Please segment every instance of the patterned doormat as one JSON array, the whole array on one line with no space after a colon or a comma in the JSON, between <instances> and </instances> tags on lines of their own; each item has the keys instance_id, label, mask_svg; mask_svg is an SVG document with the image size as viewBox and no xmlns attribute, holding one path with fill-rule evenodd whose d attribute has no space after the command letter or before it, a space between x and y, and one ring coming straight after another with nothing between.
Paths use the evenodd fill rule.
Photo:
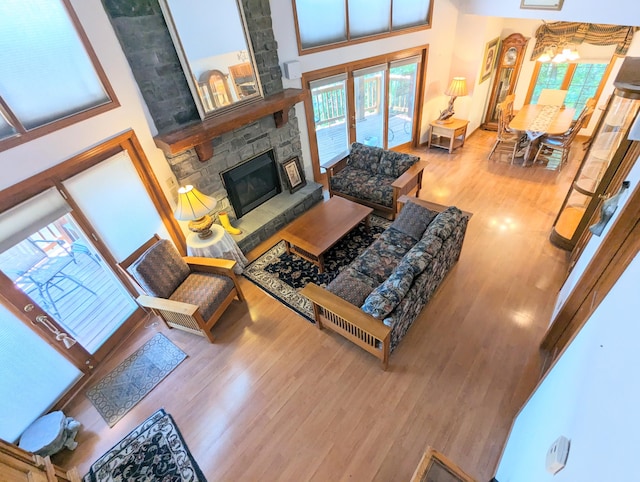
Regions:
<instances>
[{"instance_id":1,"label":"patterned doormat","mask_svg":"<svg viewBox=\"0 0 640 482\"><path fill-rule=\"evenodd\" d=\"M390 225L390 221L375 215L370 215L370 221L371 228L369 234L362 223L355 228L325 254L325 273L318 273L318 267L294 254L287 254L284 241L278 243L247 266L242 274L271 296L296 312L314 324L313 309L311 302L298 291L311 282L323 287L330 283L333 279L376 239Z\"/></svg>"},{"instance_id":2,"label":"patterned doormat","mask_svg":"<svg viewBox=\"0 0 640 482\"><path fill-rule=\"evenodd\" d=\"M141 482L156 481L189 482L206 482L204 475L189 451L183 438L171 416L161 409L136 428L92 465L88 474L83 477L84 482L103 482L112 481Z\"/></svg>"},{"instance_id":3,"label":"patterned doormat","mask_svg":"<svg viewBox=\"0 0 640 482\"><path fill-rule=\"evenodd\" d=\"M186 354L172 343L161 332L157 334L100 381L86 392L86 395L110 427L114 426L120 419L186 358Z\"/></svg>"}]
</instances>

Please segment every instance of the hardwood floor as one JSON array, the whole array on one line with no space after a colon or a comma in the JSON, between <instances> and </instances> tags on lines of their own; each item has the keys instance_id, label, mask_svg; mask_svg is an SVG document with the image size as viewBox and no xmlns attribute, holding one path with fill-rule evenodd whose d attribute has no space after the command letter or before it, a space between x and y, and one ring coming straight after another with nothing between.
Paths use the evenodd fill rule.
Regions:
<instances>
[{"instance_id":1,"label":"hardwood floor","mask_svg":"<svg viewBox=\"0 0 640 482\"><path fill-rule=\"evenodd\" d=\"M77 450L54 455L53 462L85 473L90 464L161 406L174 417L192 453L210 482L243 480L328 481L409 480L428 444L440 451L482 482L492 477L513 418L536 383L540 373L539 342L544 332L567 267L567 253L552 246L548 240L550 228L578 165L575 158L560 173L485 160L495 134L478 130L451 156L444 149L417 150L428 163L420 197L473 212L460 260L390 358L389 371L382 371L377 360L330 331L320 331L242 277L241 282L248 304L234 303L214 329L217 341L211 346L204 338L164 327L140 328L93 374L96 381L160 330L188 354L188 358L110 430L83 394L75 398L64 410L82 423ZM251 260L278 240L274 237L248 255Z\"/></svg>"}]
</instances>

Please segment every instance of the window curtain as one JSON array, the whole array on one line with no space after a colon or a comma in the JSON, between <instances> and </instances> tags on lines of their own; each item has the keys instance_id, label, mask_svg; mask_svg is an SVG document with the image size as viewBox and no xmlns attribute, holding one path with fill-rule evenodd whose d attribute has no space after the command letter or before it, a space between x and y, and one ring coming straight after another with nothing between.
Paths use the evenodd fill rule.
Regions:
<instances>
[{"instance_id":1,"label":"window curtain","mask_svg":"<svg viewBox=\"0 0 640 482\"><path fill-rule=\"evenodd\" d=\"M616 45L615 55L624 56L628 50L637 27L573 22L554 22L552 23L544 23L535 31L536 42L530 59L534 61L550 47L568 44L580 44L584 42L599 46Z\"/></svg>"}]
</instances>

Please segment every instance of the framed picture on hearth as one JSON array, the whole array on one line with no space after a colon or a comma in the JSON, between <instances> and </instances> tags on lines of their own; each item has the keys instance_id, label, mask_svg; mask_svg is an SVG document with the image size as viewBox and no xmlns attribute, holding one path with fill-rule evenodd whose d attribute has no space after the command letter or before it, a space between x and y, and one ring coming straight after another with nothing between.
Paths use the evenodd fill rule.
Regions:
<instances>
[{"instance_id":1,"label":"framed picture on hearth","mask_svg":"<svg viewBox=\"0 0 640 482\"><path fill-rule=\"evenodd\" d=\"M294 157L282 163L283 170L289 187L290 193L293 193L306 185L306 180L302 166L298 157Z\"/></svg>"}]
</instances>

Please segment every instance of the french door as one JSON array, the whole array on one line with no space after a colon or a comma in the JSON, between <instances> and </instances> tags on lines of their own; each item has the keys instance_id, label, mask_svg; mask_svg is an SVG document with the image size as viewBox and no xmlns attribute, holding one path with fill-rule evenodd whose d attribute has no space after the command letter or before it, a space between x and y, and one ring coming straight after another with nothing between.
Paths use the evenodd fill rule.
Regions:
<instances>
[{"instance_id":1,"label":"french door","mask_svg":"<svg viewBox=\"0 0 640 482\"><path fill-rule=\"evenodd\" d=\"M420 94L423 83L423 65L427 49L419 49L375 58L360 62L355 65L347 64L305 74L304 80L311 93L311 98L306 104L308 125L314 174L318 179L321 165L348 150L352 141L388 149L416 145L419 120Z\"/></svg>"},{"instance_id":2,"label":"french door","mask_svg":"<svg viewBox=\"0 0 640 482\"><path fill-rule=\"evenodd\" d=\"M14 395L1 397L0 412L9 416L0 426L0 437L13 442L30 423L53 406L85 374L90 373L105 354L104 345L125 322L129 321L138 308L131 295L111 270L74 217L73 210L56 188L51 188L1 214L0 215L0 290L2 294L0 340L2 351L0 355L0 387L3 393ZM30 321L25 325L23 317Z\"/></svg>"},{"instance_id":3,"label":"french door","mask_svg":"<svg viewBox=\"0 0 640 482\"><path fill-rule=\"evenodd\" d=\"M184 253L184 237L175 219L168 214L172 211L133 132L128 131L45 171L0 192L0 394L0 438L13 441L33 420L52 407L60 406L72 391L146 315L133 300L137 292L128 279L119 272L116 262L125 258L155 233L173 240L180 252Z\"/></svg>"},{"instance_id":4,"label":"french door","mask_svg":"<svg viewBox=\"0 0 640 482\"><path fill-rule=\"evenodd\" d=\"M56 340L68 349L77 344L83 348L82 363L86 363L137 308L135 301L100 255L73 216L72 210L55 189L50 189L0 217L0 223L7 224L0 235L0 271L13 282L14 291L21 293L22 308L26 313L41 312L31 319L53 334Z\"/></svg>"}]
</instances>

